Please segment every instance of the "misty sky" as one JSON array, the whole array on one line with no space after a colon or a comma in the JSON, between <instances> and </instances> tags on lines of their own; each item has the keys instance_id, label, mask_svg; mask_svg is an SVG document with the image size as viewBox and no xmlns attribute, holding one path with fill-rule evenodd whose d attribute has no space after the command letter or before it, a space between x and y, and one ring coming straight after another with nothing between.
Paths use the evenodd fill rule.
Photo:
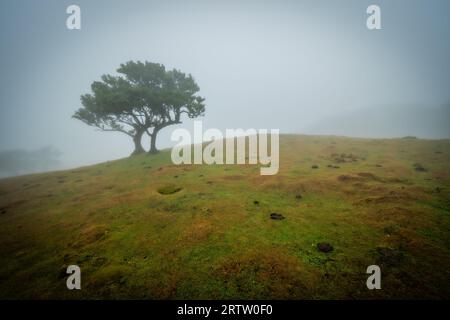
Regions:
<instances>
[{"instance_id":1,"label":"misty sky","mask_svg":"<svg viewBox=\"0 0 450 320\"><path fill-rule=\"evenodd\" d=\"M0 150L20 148L30 150L52 145L60 150L65 167L94 163L128 156L134 148L130 138L120 133L100 132L70 117L81 106L80 95L89 92L91 83L105 73L113 73L121 63L131 60L148 60L192 74L201 88L200 94L207 99L204 127L229 128L278 128L283 133L328 134L368 137L397 137L412 135L427 138L450 138L450 18L450 1L377 0L317 1L189 1L118 1L88 0L70 1L42 0L38 1L2 0L0 6L1 71L0 96ZM371 4L381 5L382 30L369 31L366 27L366 8ZM66 7L74 3L81 7L82 30L66 30ZM158 142L158 148L170 147L170 132L177 127L173 126L162 130ZM192 129L192 121L186 121L182 126Z\"/></svg>"}]
</instances>

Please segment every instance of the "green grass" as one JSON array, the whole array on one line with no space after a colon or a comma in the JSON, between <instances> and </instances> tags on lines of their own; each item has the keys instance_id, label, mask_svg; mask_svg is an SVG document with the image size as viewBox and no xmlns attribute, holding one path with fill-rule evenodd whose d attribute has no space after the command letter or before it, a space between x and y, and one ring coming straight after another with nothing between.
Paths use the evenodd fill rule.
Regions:
<instances>
[{"instance_id":1,"label":"green grass","mask_svg":"<svg viewBox=\"0 0 450 320\"><path fill-rule=\"evenodd\" d=\"M450 298L450 140L390 139L379 140L308 136L282 135L280 143L280 172L274 176L261 176L257 165L172 165L169 150L152 156L144 155L77 169L0 180L0 247L0 298L65 299L83 298L190 299L238 298L261 299L347 299ZM70 264L80 265L82 273L82 291L68 291L60 271ZM373 264L380 265L382 272L382 290L369 291L366 287L366 267ZM316 244L321 242L330 243L335 250L328 253L319 252ZM277 221L269 218L272 212L281 213L286 219ZM422 172L415 170L416 162L427 170Z\"/></svg>"}]
</instances>

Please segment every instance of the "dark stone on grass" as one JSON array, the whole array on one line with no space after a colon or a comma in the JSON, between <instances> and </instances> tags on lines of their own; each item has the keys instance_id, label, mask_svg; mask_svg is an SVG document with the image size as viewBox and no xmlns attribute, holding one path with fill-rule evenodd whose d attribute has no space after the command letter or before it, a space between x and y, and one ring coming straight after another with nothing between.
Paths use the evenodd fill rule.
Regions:
<instances>
[{"instance_id":1,"label":"dark stone on grass","mask_svg":"<svg viewBox=\"0 0 450 320\"><path fill-rule=\"evenodd\" d=\"M302 195L299 193L298 192L295 196L296 199L298 200L302 199Z\"/></svg>"},{"instance_id":2,"label":"dark stone on grass","mask_svg":"<svg viewBox=\"0 0 450 320\"><path fill-rule=\"evenodd\" d=\"M384 167L380 164L376 164L376 167Z\"/></svg>"},{"instance_id":3,"label":"dark stone on grass","mask_svg":"<svg viewBox=\"0 0 450 320\"><path fill-rule=\"evenodd\" d=\"M7 212L7 208L5 207L1 208L0 209L0 214L5 214Z\"/></svg>"},{"instance_id":4,"label":"dark stone on grass","mask_svg":"<svg viewBox=\"0 0 450 320\"><path fill-rule=\"evenodd\" d=\"M317 246L318 251L326 253L333 251L333 246L328 243L318 243Z\"/></svg>"},{"instance_id":5,"label":"dark stone on grass","mask_svg":"<svg viewBox=\"0 0 450 320\"><path fill-rule=\"evenodd\" d=\"M277 213L276 213L271 213L270 216L271 219L276 220L282 220L286 218L281 214Z\"/></svg>"},{"instance_id":6,"label":"dark stone on grass","mask_svg":"<svg viewBox=\"0 0 450 320\"><path fill-rule=\"evenodd\" d=\"M58 275L58 279L62 279L66 277L68 275L67 272L67 268L68 266L66 265L62 265L60 269Z\"/></svg>"},{"instance_id":7,"label":"dark stone on grass","mask_svg":"<svg viewBox=\"0 0 450 320\"><path fill-rule=\"evenodd\" d=\"M403 252L398 249L393 249L386 247L377 247L376 250L379 256L377 260L379 264L384 265L390 267L395 267L400 265L404 259L404 257Z\"/></svg>"},{"instance_id":8,"label":"dark stone on grass","mask_svg":"<svg viewBox=\"0 0 450 320\"><path fill-rule=\"evenodd\" d=\"M318 169L319 168L318 165L312 165L311 168L314 169Z\"/></svg>"},{"instance_id":9,"label":"dark stone on grass","mask_svg":"<svg viewBox=\"0 0 450 320\"><path fill-rule=\"evenodd\" d=\"M419 172L425 172L428 170L424 168L421 164L417 163L416 163L413 165L415 170Z\"/></svg>"},{"instance_id":10,"label":"dark stone on grass","mask_svg":"<svg viewBox=\"0 0 450 320\"><path fill-rule=\"evenodd\" d=\"M436 192L439 193L443 190L439 187L436 187Z\"/></svg>"},{"instance_id":11,"label":"dark stone on grass","mask_svg":"<svg viewBox=\"0 0 450 320\"><path fill-rule=\"evenodd\" d=\"M256 200L252 202L256 205L259 205L260 204L259 201Z\"/></svg>"}]
</instances>

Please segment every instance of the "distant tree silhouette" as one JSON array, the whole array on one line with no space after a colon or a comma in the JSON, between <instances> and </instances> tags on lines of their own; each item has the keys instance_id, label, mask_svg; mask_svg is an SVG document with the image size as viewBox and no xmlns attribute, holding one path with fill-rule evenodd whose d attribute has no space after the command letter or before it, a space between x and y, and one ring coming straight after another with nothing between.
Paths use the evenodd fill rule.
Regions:
<instances>
[{"instance_id":1,"label":"distant tree silhouette","mask_svg":"<svg viewBox=\"0 0 450 320\"><path fill-rule=\"evenodd\" d=\"M199 88L191 75L187 75L175 69L167 71L162 64L136 61L138 62L129 61L116 70L120 76L103 75L100 81L96 81L91 85L92 93L81 95L81 102L83 107L76 111L73 117L82 121L103 131L115 131L124 133L132 138L134 143L134 150L132 154L144 153L144 149L141 144L142 137L146 132L150 137L150 153L157 153L156 138L159 131L165 127L175 124L181 123L181 117L184 112L188 117L193 118L203 115L205 110L204 99L197 95Z\"/></svg>"}]
</instances>

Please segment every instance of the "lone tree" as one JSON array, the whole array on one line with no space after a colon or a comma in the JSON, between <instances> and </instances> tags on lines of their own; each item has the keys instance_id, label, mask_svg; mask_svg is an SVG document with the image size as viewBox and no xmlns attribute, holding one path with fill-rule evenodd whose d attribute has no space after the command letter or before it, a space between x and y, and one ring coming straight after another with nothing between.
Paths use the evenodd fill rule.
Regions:
<instances>
[{"instance_id":1,"label":"lone tree","mask_svg":"<svg viewBox=\"0 0 450 320\"><path fill-rule=\"evenodd\" d=\"M141 142L142 137L146 132L150 138L150 146L149 153L157 153L156 138L159 131L167 126L181 123L181 117L184 112L190 119L203 115L205 110L204 99L197 95L199 88L191 75L187 75L175 69L169 71L161 64L146 62L136 62L130 61L117 68L119 76L103 75L100 81L93 82L91 86L92 93L80 96L83 107L76 111L73 117L82 121L103 131L115 131L124 133L132 138L135 146L132 155L145 152Z\"/></svg>"}]
</instances>

